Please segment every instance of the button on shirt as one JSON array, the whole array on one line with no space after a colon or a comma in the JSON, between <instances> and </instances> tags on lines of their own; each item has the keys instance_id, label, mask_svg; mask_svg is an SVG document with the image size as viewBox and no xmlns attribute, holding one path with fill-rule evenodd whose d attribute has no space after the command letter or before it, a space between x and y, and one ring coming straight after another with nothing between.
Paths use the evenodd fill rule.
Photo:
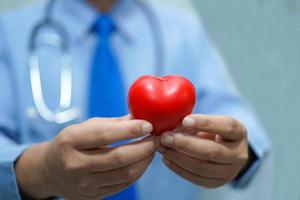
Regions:
<instances>
[{"instance_id":1,"label":"button on shirt","mask_svg":"<svg viewBox=\"0 0 300 200\"><path fill-rule=\"evenodd\" d=\"M35 143L53 139L67 125L87 119L87 97L89 72L97 39L91 32L91 27L99 14L83 0L62 0L57 2L52 17L61 23L66 29L70 36L72 62L73 86L73 105L80 108L82 114L80 118L71 122L59 125L46 122L37 114L33 102L28 69L28 43L32 28L44 15L44 3L34 5L20 10L2 14L0 18L0 88L1 94L0 107L0 199L20 199L14 168L14 163L24 150ZM224 115L229 115L243 122L248 127L249 142L258 159L252 166L247 173L231 186L238 187L245 186L264 157L269 147L269 142L264 132L250 108L240 97L233 85L222 62L208 38L197 16L191 13L170 8L153 1L149 5L160 22L160 28L154 31L161 31L164 50L163 67L160 71L164 74L180 74L190 79L196 85L198 102L194 112L198 113ZM112 16L117 24L118 29L112 40L126 85L126 90L135 79L145 74L154 74L156 61L154 39L148 19L142 9L132 0L123 0L118 2L112 11ZM137 189L141 200L162 199L180 200L185 199L196 199L197 193L197 187L172 173L162 164L160 156L156 156L150 167L137 184ZM41 61L41 74L45 101L50 108L55 109L59 101L60 86L59 79L60 70L59 59L59 53L53 49L45 47L39 54ZM45 34L42 32L39 36L38 40L42 41Z\"/></svg>"}]
</instances>

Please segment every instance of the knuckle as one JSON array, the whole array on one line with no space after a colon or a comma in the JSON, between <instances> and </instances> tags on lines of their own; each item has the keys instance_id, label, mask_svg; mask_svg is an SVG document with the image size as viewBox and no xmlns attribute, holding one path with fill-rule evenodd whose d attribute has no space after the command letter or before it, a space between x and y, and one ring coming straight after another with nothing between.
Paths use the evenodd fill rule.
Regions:
<instances>
[{"instance_id":1,"label":"knuckle","mask_svg":"<svg viewBox=\"0 0 300 200\"><path fill-rule=\"evenodd\" d=\"M71 134L78 131L79 128L81 124L74 124L70 125L65 129L67 133Z\"/></svg>"},{"instance_id":2,"label":"knuckle","mask_svg":"<svg viewBox=\"0 0 300 200\"><path fill-rule=\"evenodd\" d=\"M208 160L217 160L219 158L221 150L220 152L220 148L216 147L213 148L209 151L207 156Z\"/></svg>"},{"instance_id":3,"label":"knuckle","mask_svg":"<svg viewBox=\"0 0 300 200\"><path fill-rule=\"evenodd\" d=\"M85 182L77 182L76 184L76 188L79 189L77 190L83 193L88 193L89 191L89 184L88 184Z\"/></svg>"},{"instance_id":4,"label":"knuckle","mask_svg":"<svg viewBox=\"0 0 300 200\"><path fill-rule=\"evenodd\" d=\"M201 124L199 125L207 128L211 126L211 122L212 123L210 118L208 117L204 117L202 121L201 119Z\"/></svg>"},{"instance_id":5,"label":"knuckle","mask_svg":"<svg viewBox=\"0 0 300 200\"><path fill-rule=\"evenodd\" d=\"M124 150L117 150L114 155L114 160L117 166L122 166L126 165L127 159L126 151Z\"/></svg>"},{"instance_id":6,"label":"knuckle","mask_svg":"<svg viewBox=\"0 0 300 200\"><path fill-rule=\"evenodd\" d=\"M105 131L110 128L111 123L109 121L105 121L105 119L104 118L94 117L95 118L91 118L81 124L83 128L84 127L93 127L101 130L98 131L102 132L106 132Z\"/></svg>"},{"instance_id":7,"label":"knuckle","mask_svg":"<svg viewBox=\"0 0 300 200\"><path fill-rule=\"evenodd\" d=\"M78 163L80 162L68 161L70 162L65 162L64 164L65 170L71 173L77 173L81 171L82 171L83 167L82 164Z\"/></svg>"},{"instance_id":8,"label":"knuckle","mask_svg":"<svg viewBox=\"0 0 300 200\"><path fill-rule=\"evenodd\" d=\"M174 139L173 143L175 147L176 146L179 150L186 151L189 145L188 144L188 140L187 140L181 135L176 135L175 134Z\"/></svg>"},{"instance_id":9,"label":"knuckle","mask_svg":"<svg viewBox=\"0 0 300 200\"><path fill-rule=\"evenodd\" d=\"M142 129L141 122L135 122L137 123L133 123L129 125L129 136L135 137L134 136L140 133L142 133Z\"/></svg>"},{"instance_id":10,"label":"knuckle","mask_svg":"<svg viewBox=\"0 0 300 200\"><path fill-rule=\"evenodd\" d=\"M196 173L199 174L203 174L204 172L206 175L209 171L209 167L207 163L203 162L201 162L197 167L196 169Z\"/></svg>"},{"instance_id":11,"label":"knuckle","mask_svg":"<svg viewBox=\"0 0 300 200\"><path fill-rule=\"evenodd\" d=\"M101 144L106 144L110 143L111 134L110 134L107 132L102 132L101 135L100 139L101 138L100 140L102 140L98 142L101 142Z\"/></svg>"},{"instance_id":12,"label":"knuckle","mask_svg":"<svg viewBox=\"0 0 300 200\"><path fill-rule=\"evenodd\" d=\"M77 156L71 155L73 156L68 155L64 155L62 159L62 163L64 168L66 172L73 174L77 174L84 170L85 170L85 162L81 162L79 158Z\"/></svg>"},{"instance_id":13,"label":"knuckle","mask_svg":"<svg viewBox=\"0 0 300 200\"><path fill-rule=\"evenodd\" d=\"M234 118L230 117L228 117L228 123L227 127L226 132L227 133L229 134L233 132L237 129L238 125L238 123Z\"/></svg>"},{"instance_id":14,"label":"knuckle","mask_svg":"<svg viewBox=\"0 0 300 200\"><path fill-rule=\"evenodd\" d=\"M237 159L238 163L243 164L245 164L247 161L249 157L248 153L244 153L244 154L239 155Z\"/></svg>"},{"instance_id":15,"label":"knuckle","mask_svg":"<svg viewBox=\"0 0 300 200\"><path fill-rule=\"evenodd\" d=\"M133 169L129 167L128 166L125 170L125 180L129 181L130 182L136 179L137 177L137 175L136 170Z\"/></svg>"},{"instance_id":16,"label":"knuckle","mask_svg":"<svg viewBox=\"0 0 300 200\"><path fill-rule=\"evenodd\" d=\"M59 148L63 148L71 146L73 143L73 139L72 135L73 127L67 127L63 133L59 136L58 143Z\"/></svg>"}]
</instances>

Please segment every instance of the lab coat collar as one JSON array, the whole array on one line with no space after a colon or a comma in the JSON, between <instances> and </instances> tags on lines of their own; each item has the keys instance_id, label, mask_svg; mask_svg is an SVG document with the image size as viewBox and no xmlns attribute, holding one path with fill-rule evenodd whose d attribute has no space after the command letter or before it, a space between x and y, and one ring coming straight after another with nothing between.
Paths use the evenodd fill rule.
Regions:
<instances>
[{"instance_id":1,"label":"lab coat collar","mask_svg":"<svg viewBox=\"0 0 300 200\"><path fill-rule=\"evenodd\" d=\"M54 11L54 16L65 26L68 31L70 35L71 39L79 40L84 38L88 36L91 32L93 26L98 17L102 14L94 8L85 0L60 0ZM126 42L132 42L133 38L137 33L136 26L139 20L137 16L135 16L138 12L138 8L135 4L135 0L118 0L118 1L111 11L110 14L115 21L118 33L122 36Z\"/></svg>"}]
</instances>

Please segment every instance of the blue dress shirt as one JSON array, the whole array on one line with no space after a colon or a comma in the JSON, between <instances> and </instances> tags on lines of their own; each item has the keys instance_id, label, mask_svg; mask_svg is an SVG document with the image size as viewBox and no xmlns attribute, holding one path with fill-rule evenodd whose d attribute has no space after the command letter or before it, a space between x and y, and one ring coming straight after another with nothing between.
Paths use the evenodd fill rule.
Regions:
<instances>
[{"instance_id":1,"label":"blue dress shirt","mask_svg":"<svg viewBox=\"0 0 300 200\"><path fill-rule=\"evenodd\" d=\"M64 25L70 36L71 54L73 59L72 64L73 82L73 105L81 109L81 117L71 122L59 125L46 122L36 113L32 97L28 68L28 43L32 28L40 20L44 13L44 3L38 4L20 10L2 14L0 18L0 89L1 93L0 108L0 199L20 199L14 168L14 163L24 150L33 144L52 139L67 125L87 119L87 92L88 80L93 52L97 39L89 30L99 14L82 0L60 0L55 7L53 17ZM210 41L197 16L191 13L170 8L154 1L149 4L161 24L162 38L164 49L164 68L160 70L165 74L180 74L190 79L195 85L197 89L198 100L195 112L207 114L229 115L243 122L248 127L249 143L259 159L252 166L248 172L235 183L235 187L245 186L249 179L260 164L269 148L269 141L251 109L240 96L232 83L225 67ZM135 79L144 74L153 74L155 70L154 38L144 13L137 5L134 0L121 0L113 9L112 16L117 24L118 32L112 37L114 48L119 59L121 69L126 85L126 91ZM145 200L161 200L170 199L174 200L191 199L196 199L197 193L197 187L177 176L164 167L158 155L142 178L137 182L140 199ZM39 53L41 60L41 70L44 95L47 104L52 109L56 108L60 91L59 80L60 67L58 61L59 53L53 49L45 47ZM45 34L41 33L38 38L42 41Z\"/></svg>"}]
</instances>

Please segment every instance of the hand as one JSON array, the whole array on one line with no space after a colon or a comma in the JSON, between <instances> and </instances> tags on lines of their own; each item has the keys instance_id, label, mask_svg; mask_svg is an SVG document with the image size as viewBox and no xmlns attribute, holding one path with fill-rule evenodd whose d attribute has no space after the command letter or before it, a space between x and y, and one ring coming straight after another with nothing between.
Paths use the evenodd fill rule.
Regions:
<instances>
[{"instance_id":1,"label":"hand","mask_svg":"<svg viewBox=\"0 0 300 200\"><path fill-rule=\"evenodd\" d=\"M106 119L96 118L77 125L72 125L63 130L53 141L35 146L25 152L17 162L16 167L17 178L20 188L27 194L34 198L40 199L55 196L63 197L67 199L89 200L98 199L117 193L136 181L142 175L153 159L154 153L157 149L158 143L152 135L139 141L117 147L107 146L118 141L141 137L150 133L153 129L150 123L140 120L129 120L125 118Z\"/></svg>"},{"instance_id":2,"label":"hand","mask_svg":"<svg viewBox=\"0 0 300 200\"><path fill-rule=\"evenodd\" d=\"M166 133L161 137L161 146L160 151L163 156L163 160L167 167L180 176L198 185L208 188L213 188L221 186L229 182L235 178L246 163L248 158L247 130L241 123L236 120L229 117L220 116L190 115L185 118L181 127L172 132Z\"/></svg>"}]
</instances>

